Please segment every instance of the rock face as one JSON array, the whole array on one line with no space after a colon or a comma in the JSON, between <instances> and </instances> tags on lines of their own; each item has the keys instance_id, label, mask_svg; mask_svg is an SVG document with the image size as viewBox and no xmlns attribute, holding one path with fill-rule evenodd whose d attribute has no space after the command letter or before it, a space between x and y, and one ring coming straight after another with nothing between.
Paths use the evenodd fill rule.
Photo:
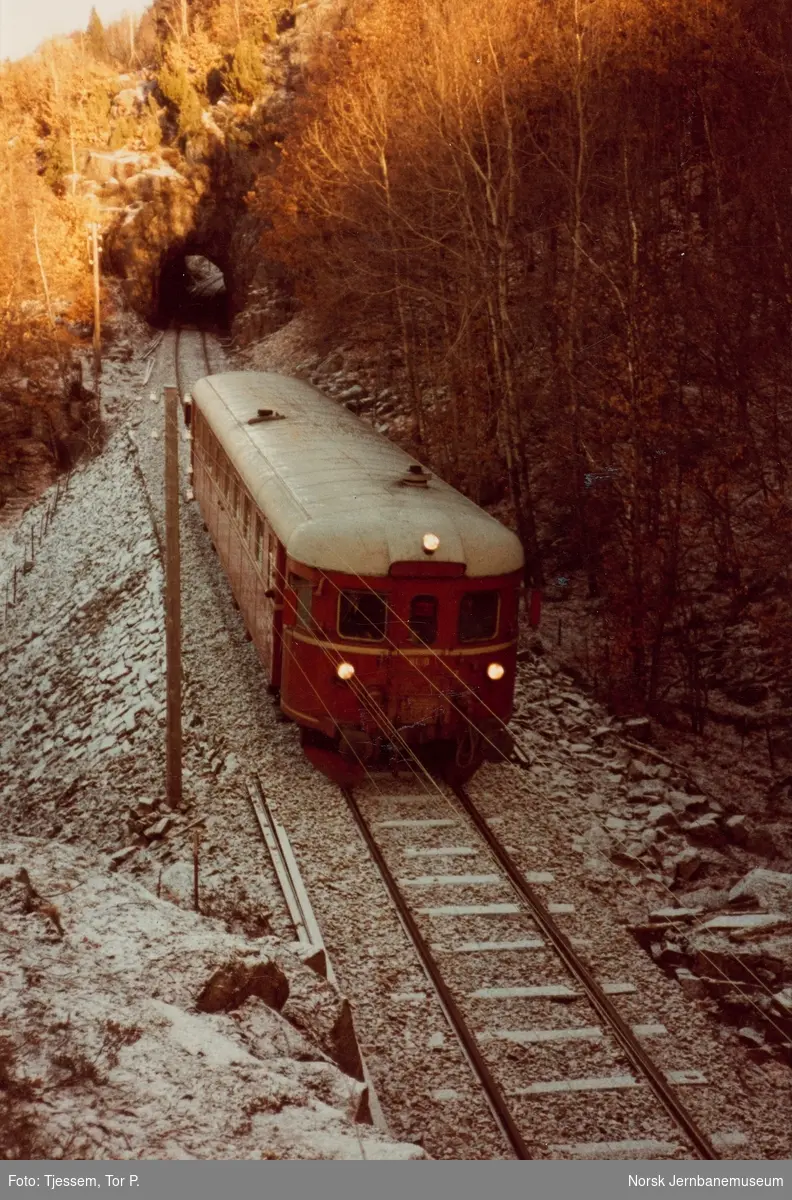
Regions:
<instances>
[{"instance_id":1,"label":"rock face","mask_svg":"<svg viewBox=\"0 0 792 1200\"><path fill-rule=\"evenodd\" d=\"M366 1108L365 1085L336 1065L339 1030L349 1031L349 1005L331 986L274 939L245 940L226 933L219 923L184 911L156 897L128 878L107 873L106 864L54 842L15 838L0 841L0 966L5 982L0 998L0 1144L11 1158L206 1159L237 1158L425 1158L419 1147L393 1141L354 1121Z\"/></svg>"},{"instance_id":2,"label":"rock face","mask_svg":"<svg viewBox=\"0 0 792 1200\"><path fill-rule=\"evenodd\" d=\"M159 304L159 283L165 261L175 254L204 254L223 266L228 246L215 242L202 227L201 204L205 205L210 172L206 167L180 163L181 171L160 156L119 151L92 154L87 168L95 176L105 174L104 185L113 179L116 186L99 193L101 199L112 202L113 213L105 235L105 268L120 278L126 299L132 308L152 320L156 318Z\"/></svg>"}]
</instances>

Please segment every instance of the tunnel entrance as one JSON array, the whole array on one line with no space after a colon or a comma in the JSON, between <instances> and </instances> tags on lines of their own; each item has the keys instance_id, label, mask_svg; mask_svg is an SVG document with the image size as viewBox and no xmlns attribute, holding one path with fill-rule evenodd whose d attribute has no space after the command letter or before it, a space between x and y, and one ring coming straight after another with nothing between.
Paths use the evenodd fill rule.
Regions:
<instances>
[{"instance_id":1,"label":"tunnel entrance","mask_svg":"<svg viewBox=\"0 0 792 1200\"><path fill-rule=\"evenodd\" d=\"M160 272L157 317L157 325L164 328L172 323L195 326L205 330L222 331L228 329L228 298L225 279L222 270L208 257L177 252L166 257Z\"/></svg>"}]
</instances>

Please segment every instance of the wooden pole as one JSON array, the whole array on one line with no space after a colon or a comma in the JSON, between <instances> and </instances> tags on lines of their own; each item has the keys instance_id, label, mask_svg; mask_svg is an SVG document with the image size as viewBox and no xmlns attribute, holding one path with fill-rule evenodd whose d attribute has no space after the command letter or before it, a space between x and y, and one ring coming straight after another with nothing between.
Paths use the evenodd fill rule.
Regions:
<instances>
[{"instance_id":1,"label":"wooden pole","mask_svg":"<svg viewBox=\"0 0 792 1200\"><path fill-rule=\"evenodd\" d=\"M100 299L100 264L101 242L98 222L90 222L89 227L91 238L91 263L93 267L94 305L93 354L94 379L97 385L100 377L102 368L101 359L101 322Z\"/></svg>"},{"instance_id":2,"label":"wooden pole","mask_svg":"<svg viewBox=\"0 0 792 1200\"><path fill-rule=\"evenodd\" d=\"M176 386L165 386L164 391L165 425L165 506L166 510L165 567L166 639L166 788L167 802L172 809L179 808L182 798L181 658L180 574L178 424L179 395Z\"/></svg>"}]
</instances>

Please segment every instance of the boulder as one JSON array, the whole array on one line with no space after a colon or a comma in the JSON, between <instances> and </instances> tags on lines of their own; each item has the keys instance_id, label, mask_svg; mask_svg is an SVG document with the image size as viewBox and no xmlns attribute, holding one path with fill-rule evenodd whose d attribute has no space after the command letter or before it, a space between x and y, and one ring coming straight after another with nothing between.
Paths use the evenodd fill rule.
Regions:
<instances>
[{"instance_id":1,"label":"boulder","mask_svg":"<svg viewBox=\"0 0 792 1200\"><path fill-rule=\"evenodd\" d=\"M792 918L792 874L774 871L763 868L755 868L742 878L729 892L729 903L744 906L751 904L765 908L774 908Z\"/></svg>"}]
</instances>

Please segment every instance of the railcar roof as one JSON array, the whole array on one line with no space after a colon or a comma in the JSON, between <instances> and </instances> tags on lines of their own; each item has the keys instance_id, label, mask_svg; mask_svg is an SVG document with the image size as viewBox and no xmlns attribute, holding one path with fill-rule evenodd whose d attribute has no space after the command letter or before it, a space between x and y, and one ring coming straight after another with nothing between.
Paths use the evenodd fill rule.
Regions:
<instances>
[{"instance_id":1,"label":"railcar roof","mask_svg":"<svg viewBox=\"0 0 792 1200\"><path fill-rule=\"evenodd\" d=\"M205 377L192 388L193 399L292 559L317 568L367 576L386 575L394 562L427 560L421 541L426 532L435 533L441 542L433 560L465 564L468 577L500 575L521 569L524 559L521 543L511 531L449 485L432 474L427 488L406 486L401 483L414 459L335 402L304 382L274 373L232 372ZM248 423L261 409L272 409L285 419Z\"/></svg>"}]
</instances>

